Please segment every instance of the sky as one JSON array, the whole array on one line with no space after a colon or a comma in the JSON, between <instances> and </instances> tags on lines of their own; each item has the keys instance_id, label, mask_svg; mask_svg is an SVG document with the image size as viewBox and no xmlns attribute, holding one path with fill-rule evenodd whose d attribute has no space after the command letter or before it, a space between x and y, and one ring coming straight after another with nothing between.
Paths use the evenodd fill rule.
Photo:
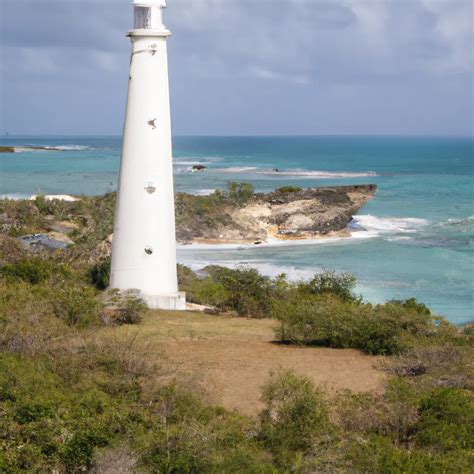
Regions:
<instances>
[{"instance_id":1,"label":"sky","mask_svg":"<svg viewBox=\"0 0 474 474\"><path fill-rule=\"evenodd\" d=\"M474 0L169 0L164 22L173 34L168 41L173 134L178 135L324 135L331 134L474 135L473 47ZM0 133L43 135L118 135L122 132L131 42L124 35L132 26L131 0L0 0Z\"/></svg>"}]
</instances>

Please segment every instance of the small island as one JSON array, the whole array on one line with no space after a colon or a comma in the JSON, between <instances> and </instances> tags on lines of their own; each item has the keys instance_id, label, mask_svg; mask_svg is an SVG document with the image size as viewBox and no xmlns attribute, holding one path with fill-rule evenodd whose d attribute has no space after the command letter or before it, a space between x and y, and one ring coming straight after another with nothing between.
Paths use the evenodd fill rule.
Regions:
<instances>
[{"instance_id":1,"label":"small island","mask_svg":"<svg viewBox=\"0 0 474 474\"><path fill-rule=\"evenodd\" d=\"M47 146L20 145L22 146L0 146L0 153L10 153L30 151L72 151L59 147Z\"/></svg>"}]
</instances>

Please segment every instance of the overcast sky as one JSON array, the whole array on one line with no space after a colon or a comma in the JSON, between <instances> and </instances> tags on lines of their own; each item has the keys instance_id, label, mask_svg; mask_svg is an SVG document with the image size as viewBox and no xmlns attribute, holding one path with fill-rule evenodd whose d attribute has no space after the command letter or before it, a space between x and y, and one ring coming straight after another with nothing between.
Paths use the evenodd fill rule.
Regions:
<instances>
[{"instance_id":1,"label":"overcast sky","mask_svg":"<svg viewBox=\"0 0 474 474\"><path fill-rule=\"evenodd\" d=\"M171 102L174 134L240 135L279 134L388 134L473 135L473 0L169 0L164 21L173 34L169 41ZM31 134L121 134L128 74L130 44L124 34L132 25L132 10L128 0L0 0L1 45L0 88L0 133Z\"/></svg>"}]
</instances>

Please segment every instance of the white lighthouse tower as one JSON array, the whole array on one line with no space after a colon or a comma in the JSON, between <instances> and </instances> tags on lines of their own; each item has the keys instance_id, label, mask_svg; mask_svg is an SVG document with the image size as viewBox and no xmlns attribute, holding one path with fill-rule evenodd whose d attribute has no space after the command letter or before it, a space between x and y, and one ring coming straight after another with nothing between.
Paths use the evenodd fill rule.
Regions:
<instances>
[{"instance_id":1,"label":"white lighthouse tower","mask_svg":"<svg viewBox=\"0 0 474 474\"><path fill-rule=\"evenodd\" d=\"M122 290L137 289L150 308L184 310L186 305L184 293L179 293L177 281L173 174L167 55L167 37L171 34L162 23L162 9L166 7L166 0L134 0L134 29L128 33L132 43L128 96L124 129L121 163L115 218L110 283L110 287Z\"/></svg>"}]
</instances>

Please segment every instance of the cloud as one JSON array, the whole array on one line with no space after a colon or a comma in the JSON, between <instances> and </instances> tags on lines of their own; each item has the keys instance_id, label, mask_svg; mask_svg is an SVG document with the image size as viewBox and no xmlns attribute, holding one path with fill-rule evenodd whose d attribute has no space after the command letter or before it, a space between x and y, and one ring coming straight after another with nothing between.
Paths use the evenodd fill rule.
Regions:
<instances>
[{"instance_id":1,"label":"cloud","mask_svg":"<svg viewBox=\"0 0 474 474\"><path fill-rule=\"evenodd\" d=\"M170 74L175 131L183 133L316 133L345 131L361 133L382 132L383 122L387 132L468 133L472 125L472 107L466 105L472 99L473 61L473 2L467 0L169 0L164 20L174 34L169 41ZM78 130L66 130L59 117L34 120L44 131L73 133L97 128L99 133L120 133L130 46L123 34L132 26L130 0L1 0L2 60L1 85L5 112L0 127L22 131L25 126L20 113L30 100L37 106L42 96L55 105L58 117L71 112L65 108L72 101L67 95L79 90L106 105L91 118L89 109L75 102ZM410 121L409 112L400 107L407 97L424 113L424 120ZM384 117L362 116L359 111L365 108ZM275 107L285 113L267 115ZM249 110L250 104L259 104L258 109Z\"/></svg>"},{"instance_id":2,"label":"cloud","mask_svg":"<svg viewBox=\"0 0 474 474\"><path fill-rule=\"evenodd\" d=\"M303 75L295 75L283 74L278 72L256 66L250 68L249 71L254 77L265 80L272 80L283 81L303 85L309 84L310 82L309 78Z\"/></svg>"}]
</instances>

